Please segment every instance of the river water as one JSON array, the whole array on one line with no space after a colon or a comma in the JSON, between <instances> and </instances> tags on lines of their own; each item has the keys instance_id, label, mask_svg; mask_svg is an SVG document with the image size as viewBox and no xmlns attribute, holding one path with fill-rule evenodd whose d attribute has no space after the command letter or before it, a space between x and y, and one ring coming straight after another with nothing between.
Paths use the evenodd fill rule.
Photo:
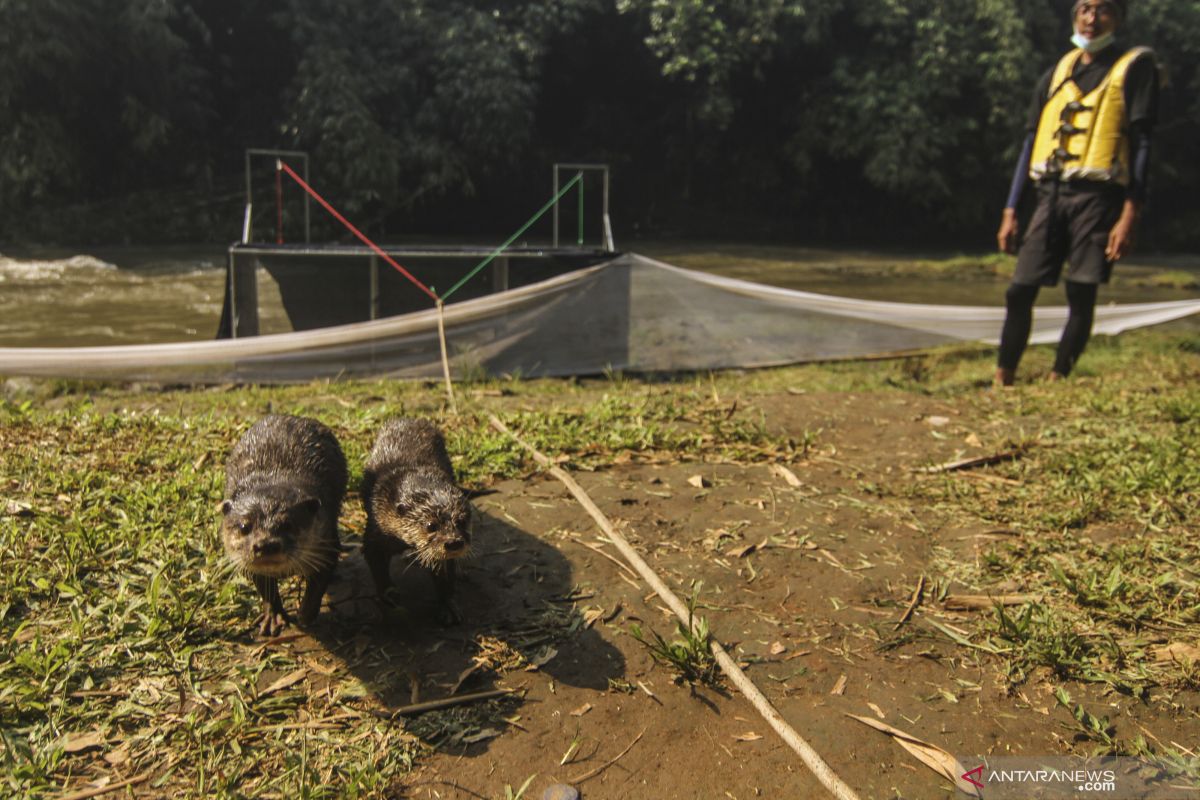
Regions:
<instances>
[{"instance_id":1,"label":"river water","mask_svg":"<svg viewBox=\"0 0 1200 800\"><path fill-rule=\"evenodd\" d=\"M74 253L38 252L16 256L0 255L0 346L62 346L109 345L214 339L221 312L224 284L224 254L218 250L187 249L154 251L83 251Z\"/></svg>"},{"instance_id":2,"label":"river water","mask_svg":"<svg viewBox=\"0 0 1200 800\"><path fill-rule=\"evenodd\" d=\"M0 347L113 345L214 339L221 314L224 288L225 250L219 247L194 246L165 248L97 248L83 251L29 250L16 255L0 254ZM969 274L960 279L889 274L888 266L905 260L885 254L855 254L855 264L879 263L879 270L840 267L843 254L807 252L802 262L783 256L747 258L730 248L673 245L667 248L648 246L646 254L681 265L783 287L866 299L972 305L1001 305L1005 283L994 277ZM1143 282L1118 282L1102 291L1101 302L1139 302L1196 298L1195 290L1153 287ZM290 330L271 280L260 275L260 319L264 333ZM1200 259L1174 258L1167 268L1200 273ZM1129 275L1152 274L1159 267L1122 265L1118 268ZM1039 303L1062 304L1062 290L1045 291Z\"/></svg>"}]
</instances>

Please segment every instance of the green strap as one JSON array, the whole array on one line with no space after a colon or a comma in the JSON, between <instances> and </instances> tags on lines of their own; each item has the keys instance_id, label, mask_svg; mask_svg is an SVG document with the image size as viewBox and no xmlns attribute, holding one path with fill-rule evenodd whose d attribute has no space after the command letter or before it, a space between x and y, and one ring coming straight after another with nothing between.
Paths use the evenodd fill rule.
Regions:
<instances>
[{"instance_id":1,"label":"green strap","mask_svg":"<svg viewBox=\"0 0 1200 800\"><path fill-rule=\"evenodd\" d=\"M566 185L513 235L478 264L464 277L440 297L443 301L447 299L465 284L506 249L556 203L578 182L582 180L583 172L578 172Z\"/></svg>"}]
</instances>

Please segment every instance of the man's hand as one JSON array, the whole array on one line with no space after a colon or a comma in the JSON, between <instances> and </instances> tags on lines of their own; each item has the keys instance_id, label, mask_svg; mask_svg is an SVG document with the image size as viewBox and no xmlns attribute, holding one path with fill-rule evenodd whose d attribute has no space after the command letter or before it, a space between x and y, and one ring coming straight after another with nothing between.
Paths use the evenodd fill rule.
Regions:
<instances>
[{"instance_id":1,"label":"man's hand","mask_svg":"<svg viewBox=\"0 0 1200 800\"><path fill-rule=\"evenodd\" d=\"M1003 212L1000 226L997 235L997 243L1000 251L1009 254L1015 254L1017 250L1018 226L1015 209L1006 207Z\"/></svg>"},{"instance_id":2,"label":"man's hand","mask_svg":"<svg viewBox=\"0 0 1200 800\"><path fill-rule=\"evenodd\" d=\"M1133 200L1126 200L1119 218L1110 231L1105 253L1106 258L1111 261L1117 261L1132 251L1135 242L1136 226L1139 210Z\"/></svg>"}]
</instances>

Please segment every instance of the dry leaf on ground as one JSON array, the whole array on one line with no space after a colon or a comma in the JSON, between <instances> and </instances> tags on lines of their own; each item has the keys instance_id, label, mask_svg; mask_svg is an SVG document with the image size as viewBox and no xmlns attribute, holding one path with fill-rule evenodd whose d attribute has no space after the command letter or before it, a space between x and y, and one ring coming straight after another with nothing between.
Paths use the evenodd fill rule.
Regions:
<instances>
[{"instance_id":1,"label":"dry leaf on ground","mask_svg":"<svg viewBox=\"0 0 1200 800\"><path fill-rule=\"evenodd\" d=\"M794 488L798 488L802 485L795 473L788 468L780 464L775 464L772 468L773 472L780 477L790 486Z\"/></svg>"},{"instance_id":2,"label":"dry leaf on ground","mask_svg":"<svg viewBox=\"0 0 1200 800\"><path fill-rule=\"evenodd\" d=\"M745 557L757 549L759 545L753 544L747 544L734 547L725 552L728 557L738 558Z\"/></svg>"},{"instance_id":3,"label":"dry leaf on ground","mask_svg":"<svg viewBox=\"0 0 1200 800\"><path fill-rule=\"evenodd\" d=\"M259 693L259 697L264 697L278 691L288 688L305 679L307 675L308 669L302 667L276 680Z\"/></svg>"},{"instance_id":4,"label":"dry leaf on ground","mask_svg":"<svg viewBox=\"0 0 1200 800\"><path fill-rule=\"evenodd\" d=\"M1200 663L1200 646L1192 645L1180 642L1175 642L1169 644L1152 648L1152 652L1156 661L1161 663L1170 662L1193 662Z\"/></svg>"},{"instance_id":5,"label":"dry leaf on ground","mask_svg":"<svg viewBox=\"0 0 1200 800\"><path fill-rule=\"evenodd\" d=\"M82 733L68 734L63 745L64 752L71 754L78 753L90 749L101 747L107 743L106 739L102 733L98 731L90 731Z\"/></svg>"},{"instance_id":6,"label":"dry leaf on ground","mask_svg":"<svg viewBox=\"0 0 1200 800\"><path fill-rule=\"evenodd\" d=\"M973 797L980 797L976 787L961 777L966 770L954 756L937 746L924 741L914 736L870 717L848 714L846 715L891 736L907 751L924 764L953 783L959 790Z\"/></svg>"}]
</instances>

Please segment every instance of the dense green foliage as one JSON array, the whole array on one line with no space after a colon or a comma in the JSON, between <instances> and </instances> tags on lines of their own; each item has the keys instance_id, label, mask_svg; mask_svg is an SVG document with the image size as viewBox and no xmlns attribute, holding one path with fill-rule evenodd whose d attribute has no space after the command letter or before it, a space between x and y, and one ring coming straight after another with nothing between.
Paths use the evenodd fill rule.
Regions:
<instances>
[{"instance_id":1,"label":"dense green foliage","mask_svg":"<svg viewBox=\"0 0 1200 800\"><path fill-rule=\"evenodd\" d=\"M548 164L555 160L604 161L613 164L617 233L690 231L799 239L985 237L991 231L1004 195L1034 80L1065 48L1069 28L1063 0L749 0L451 0L286 0L0 0L0 237L24 239L233 237L240 226L242 152L247 146L304 149L313 154L313 182L375 233L508 231L546 197ZM1137 0L1126 38L1156 47L1166 85L1155 150L1153 204L1146 231L1152 246L1189 246L1200 215L1192 190L1200 174L1190 148L1200 135L1200 48L1193 38L1200 12L1194 0ZM266 192L272 169L265 162L254 178Z\"/></svg>"}]
</instances>

